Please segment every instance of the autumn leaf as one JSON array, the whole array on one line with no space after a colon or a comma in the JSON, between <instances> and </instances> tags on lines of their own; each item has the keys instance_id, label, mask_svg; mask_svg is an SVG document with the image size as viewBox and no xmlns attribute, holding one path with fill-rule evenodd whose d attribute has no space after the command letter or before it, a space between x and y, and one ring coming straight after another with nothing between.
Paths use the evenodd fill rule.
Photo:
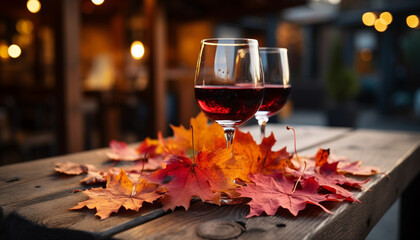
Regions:
<instances>
[{"instance_id":1,"label":"autumn leaf","mask_svg":"<svg viewBox=\"0 0 420 240\"><path fill-rule=\"evenodd\" d=\"M202 111L195 117L190 120L190 126L192 126L194 133L194 148L196 152L201 151L204 147L210 151L214 151L225 147L226 145L224 137L224 133L222 127L215 123L208 124L208 119ZM173 144L176 143L180 147L187 150L192 148L192 135L191 128L185 129L183 126L177 127L170 125L175 135L171 139Z\"/></svg>"},{"instance_id":2,"label":"autumn leaf","mask_svg":"<svg viewBox=\"0 0 420 240\"><path fill-rule=\"evenodd\" d=\"M79 175L87 172L89 167L94 168L94 166L92 165L86 164L82 164L68 161L64 163L63 162L59 162L55 163L55 168L53 169L57 172L69 175Z\"/></svg>"},{"instance_id":3,"label":"autumn leaf","mask_svg":"<svg viewBox=\"0 0 420 240\"><path fill-rule=\"evenodd\" d=\"M85 178L84 177L81 181L81 183L89 185L90 184L106 183L106 177L108 173L109 172L113 169L112 168L106 171L101 170L97 170L96 167L92 166L87 166L87 170Z\"/></svg>"},{"instance_id":4,"label":"autumn leaf","mask_svg":"<svg viewBox=\"0 0 420 240\"><path fill-rule=\"evenodd\" d=\"M129 179L123 169L118 176L111 173L107 175L107 183L106 188L93 188L89 190L85 190L83 193L90 197L88 200L79 203L75 207L69 208L72 210L80 209L86 206L88 209L96 209L96 216L99 216L101 220L108 218L112 213L116 213L122 206L126 209L137 211L141 208L144 202L148 202L151 203L162 196L156 192L158 185L153 183L149 183L145 179L141 179L138 184L133 184Z\"/></svg>"},{"instance_id":5,"label":"autumn leaf","mask_svg":"<svg viewBox=\"0 0 420 240\"><path fill-rule=\"evenodd\" d=\"M137 148L136 150L139 155L147 155L148 158L153 158L162 154L162 147L158 140L153 139L149 138L146 138Z\"/></svg>"},{"instance_id":6,"label":"autumn leaf","mask_svg":"<svg viewBox=\"0 0 420 240\"><path fill-rule=\"evenodd\" d=\"M330 154L330 150L328 149L319 149L316 154L315 157L315 166L321 166L328 162L328 159Z\"/></svg>"},{"instance_id":7,"label":"autumn leaf","mask_svg":"<svg viewBox=\"0 0 420 240\"><path fill-rule=\"evenodd\" d=\"M365 183L370 180L361 181L348 178L341 174L337 173L337 168L338 162L334 162L330 164L329 163L325 163L317 170L318 174L316 177L319 181L327 181L333 184L345 185L347 186L359 188Z\"/></svg>"},{"instance_id":8,"label":"autumn leaf","mask_svg":"<svg viewBox=\"0 0 420 240\"><path fill-rule=\"evenodd\" d=\"M181 206L188 210L190 203L192 197L200 197L202 201L210 201L214 203L219 204L220 195L217 191L228 188L229 184L221 173L219 168L213 161L231 157L230 153L226 148L216 152L210 152L204 149L196 156L194 163L190 158L183 156L173 156L167 161L167 165L165 169L161 169L151 174L149 178L151 182L156 182L167 188L167 192L161 200L164 210L170 209L174 210L177 206Z\"/></svg>"},{"instance_id":9,"label":"autumn leaf","mask_svg":"<svg viewBox=\"0 0 420 240\"><path fill-rule=\"evenodd\" d=\"M380 173L380 168L371 166L362 166L362 165L361 161L347 162L341 162L341 160L338 164L337 168L337 172L344 174L347 173L354 175L361 176L369 176L374 175Z\"/></svg>"},{"instance_id":10,"label":"autumn leaf","mask_svg":"<svg viewBox=\"0 0 420 240\"><path fill-rule=\"evenodd\" d=\"M114 140L113 139L110 143L111 152L108 152L107 155L110 159L124 161L135 161L141 158L142 156L134 149L127 146L127 143Z\"/></svg>"},{"instance_id":11,"label":"autumn leaf","mask_svg":"<svg viewBox=\"0 0 420 240\"><path fill-rule=\"evenodd\" d=\"M257 144L250 133L244 133L238 130L235 134L234 144L233 149L234 159L231 159L227 162L218 165L223 169L226 169L226 175L244 180L249 182L249 174L263 173L267 175L272 173L275 171L283 171L287 167L294 167L290 160L292 155L286 151L286 147L278 151L271 151L276 141L273 134L268 137L264 137L261 143Z\"/></svg>"},{"instance_id":12,"label":"autumn leaf","mask_svg":"<svg viewBox=\"0 0 420 240\"><path fill-rule=\"evenodd\" d=\"M241 194L241 197L247 197L252 199L248 204L250 207L250 214L246 217L259 216L264 212L268 215L274 215L277 211L279 207L289 210L292 215L297 216L298 212L304 209L308 203L321 207L325 212L332 213L319 203L328 200L327 195L318 194L319 184L312 178L305 180L301 189L297 189L293 192L295 182L287 178L282 174L275 174L267 176L260 174L256 175L251 175L250 177L253 183L248 184L237 191Z\"/></svg>"}]
</instances>

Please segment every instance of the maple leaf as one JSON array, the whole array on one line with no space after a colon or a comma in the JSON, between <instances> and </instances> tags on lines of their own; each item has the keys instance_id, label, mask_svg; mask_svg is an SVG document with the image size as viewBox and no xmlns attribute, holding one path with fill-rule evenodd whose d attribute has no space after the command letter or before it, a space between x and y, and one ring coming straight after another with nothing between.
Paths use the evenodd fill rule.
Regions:
<instances>
[{"instance_id":1,"label":"maple leaf","mask_svg":"<svg viewBox=\"0 0 420 240\"><path fill-rule=\"evenodd\" d=\"M167 161L167 165L165 169L161 169L151 174L148 180L158 182L168 189L161 202L165 211L169 209L174 210L177 206L181 206L188 210L190 203L192 197L200 197L202 201L210 201L219 205L220 194L215 192L229 188L229 185L219 168L214 162L222 160L226 158L231 158L231 154L228 149L224 149L214 152L210 152L205 149L199 152L194 162L189 158L185 156L173 156Z\"/></svg>"},{"instance_id":2,"label":"maple leaf","mask_svg":"<svg viewBox=\"0 0 420 240\"><path fill-rule=\"evenodd\" d=\"M68 210L73 210L80 209L86 206L88 209L96 209L96 216L99 216L101 220L108 218L112 213L116 213L122 207L132 210L137 211L142 207L143 203L147 202L151 203L162 196L156 192L158 185L153 183L149 183L146 179L141 179L137 184L133 184L129 179L125 171L121 169L120 175L115 175L111 173L107 175L107 181L106 188L92 188L92 189L83 191L83 193L89 196L88 200L79 203Z\"/></svg>"},{"instance_id":3,"label":"maple leaf","mask_svg":"<svg viewBox=\"0 0 420 240\"><path fill-rule=\"evenodd\" d=\"M93 166L87 166L87 173L84 179L81 180L81 183L86 184L90 184L105 183L106 181L106 176L108 171L111 171L111 169L106 172L104 171L98 170Z\"/></svg>"},{"instance_id":4,"label":"maple leaf","mask_svg":"<svg viewBox=\"0 0 420 240\"><path fill-rule=\"evenodd\" d=\"M371 166L361 166L361 161L349 162L341 162L341 160L338 164L337 168L337 172L345 174L346 173L359 176L369 176L374 175L380 173L380 168Z\"/></svg>"},{"instance_id":5,"label":"maple leaf","mask_svg":"<svg viewBox=\"0 0 420 240\"><path fill-rule=\"evenodd\" d=\"M268 215L274 215L280 207L287 209L295 216L297 216L298 212L306 207L307 204L312 204L321 207L325 212L332 213L318 202L328 201L327 195L322 195L317 193L319 186L317 182L312 178L305 180L301 189L297 189L293 192L295 182L287 178L282 173L275 174L266 176L261 174L251 175L250 177L253 183L248 184L237 191L241 194L241 197L247 197L252 199L248 204L250 207L250 214L246 217L259 216L264 212Z\"/></svg>"},{"instance_id":6,"label":"maple leaf","mask_svg":"<svg viewBox=\"0 0 420 240\"><path fill-rule=\"evenodd\" d=\"M113 139L110 143L111 152L108 152L107 155L110 158L114 160L129 161L135 161L141 158L142 156L134 149L127 146L127 143L114 140Z\"/></svg>"},{"instance_id":7,"label":"maple leaf","mask_svg":"<svg viewBox=\"0 0 420 240\"><path fill-rule=\"evenodd\" d=\"M137 151L139 155L146 155L150 158L152 158L160 155L161 153L162 155L162 147L159 141L160 140L150 139L152 138L147 138L137 147L136 151Z\"/></svg>"},{"instance_id":8,"label":"maple leaf","mask_svg":"<svg viewBox=\"0 0 420 240\"><path fill-rule=\"evenodd\" d=\"M325 162L317 171L318 175L315 175L315 176L319 182L320 181L328 182L332 184L337 184L349 186L359 188L365 183L370 180L369 179L362 181L354 180L346 177L342 175L337 172L337 168L338 162L329 163Z\"/></svg>"},{"instance_id":9,"label":"maple leaf","mask_svg":"<svg viewBox=\"0 0 420 240\"><path fill-rule=\"evenodd\" d=\"M186 156L187 152L188 149L182 144L182 140L180 144L180 142L172 138L164 139L161 133L160 131L158 134L158 140L162 147L163 155L162 153L162 158L165 160L167 160L168 156L171 155Z\"/></svg>"},{"instance_id":10,"label":"maple leaf","mask_svg":"<svg viewBox=\"0 0 420 240\"><path fill-rule=\"evenodd\" d=\"M199 152L201 150L205 147L208 151L214 151L223 148L225 148L226 144L224 136L224 132L221 126L215 123L208 124L208 119L203 112L200 112L195 118L191 118L190 122L190 126L192 126L194 133L194 145L195 151ZM192 149L192 132L190 127L187 131L183 126L177 127L171 125L174 135L172 139L174 144L175 143L180 147L184 149Z\"/></svg>"},{"instance_id":11,"label":"maple leaf","mask_svg":"<svg viewBox=\"0 0 420 240\"><path fill-rule=\"evenodd\" d=\"M55 163L55 168L53 169L57 172L69 175L79 175L87 172L88 171L88 167L94 168L94 166L93 165L76 163L68 161L64 163L60 162Z\"/></svg>"},{"instance_id":12,"label":"maple leaf","mask_svg":"<svg viewBox=\"0 0 420 240\"><path fill-rule=\"evenodd\" d=\"M322 166L323 164L328 162L328 159L330 154L330 150L328 149L319 149L316 154L315 157L315 166Z\"/></svg>"},{"instance_id":13,"label":"maple leaf","mask_svg":"<svg viewBox=\"0 0 420 240\"><path fill-rule=\"evenodd\" d=\"M238 130L235 134L234 144L233 148L234 158L228 162L223 164L226 168L228 170L227 175L236 175L236 177L249 182L249 174L263 173L267 175L272 173L278 170L282 171L287 167L294 167L290 160L292 155L286 151L286 147L278 151L271 151L276 141L273 134L268 137L264 137L261 143L257 144L250 133L244 133ZM225 167L219 166L223 169Z\"/></svg>"}]
</instances>

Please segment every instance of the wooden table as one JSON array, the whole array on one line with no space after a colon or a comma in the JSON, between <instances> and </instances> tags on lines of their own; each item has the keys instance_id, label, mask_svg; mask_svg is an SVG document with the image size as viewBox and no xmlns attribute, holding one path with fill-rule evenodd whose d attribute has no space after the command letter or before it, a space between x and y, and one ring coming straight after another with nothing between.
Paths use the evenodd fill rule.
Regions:
<instances>
[{"instance_id":1,"label":"wooden table","mask_svg":"<svg viewBox=\"0 0 420 240\"><path fill-rule=\"evenodd\" d=\"M142 209L138 212L123 210L102 221L94 216L95 211L86 209L75 211L66 210L87 198L84 194L72 192L84 188L79 182L84 176L65 176L54 173L54 162L62 162L69 161L93 164L98 167L103 168L110 164L106 156L107 148L1 167L0 174L1 238L6 239L87 239L111 238L120 239L202 239L197 233L203 234L209 238L219 236L228 238L235 236L239 239L364 239L373 227L399 196L403 195L402 204L403 221L402 234L410 234L410 230L414 232L418 217L410 219L410 214L418 214L418 204L408 202L418 200L419 188L413 185L419 182L420 162L420 134L407 132L374 131L319 127L299 126L297 129L298 152L303 155L314 155L319 147L328 148L339 155L345 155L354 160L362 160L364 164L380 167L386 174L376 175L365 185L366 189L357 192L356 197L363 203L336 203L330 202L323 204L336 214L328 214L316 207L309 206L296 217L282 211L276 216L245 218L249 210L248 205L217 206L195 201L187 212L182 209L166 213L153 206ZM278 142L276 148L286 145L290 152L293 148L293 134L282 125L268 124L267 132L274 130ZM246 128L254 134L259 134L256 125Z\"/></svg>"}]
</instances>

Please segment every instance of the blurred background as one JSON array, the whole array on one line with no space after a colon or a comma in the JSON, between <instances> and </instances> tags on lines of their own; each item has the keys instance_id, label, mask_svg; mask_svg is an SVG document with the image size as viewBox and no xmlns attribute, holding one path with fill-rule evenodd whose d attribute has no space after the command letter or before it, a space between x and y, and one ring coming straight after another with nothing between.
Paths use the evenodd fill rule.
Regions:
<instances>
[{"instance_id":1,"label":"blurred background","mask_svg":"<svg viewBox=\"0 0 420 240\"><path fill-rule=\"evenodd\" d=\"M190 118L198 113L193 91L194 74L201 39L212 37L244 37L257 39L261 46L283 47L288 48L292 87L292 93L288 104L271 122L294 124L321 125L420 131L420 0L230 0L61 0L0 0L0 165L107 146L111 139L131 142L140 141L147 137L156 137L157 131L162 131L164 136L172 135L168 124L187 126Z\"/></svg>"}]
</instances>

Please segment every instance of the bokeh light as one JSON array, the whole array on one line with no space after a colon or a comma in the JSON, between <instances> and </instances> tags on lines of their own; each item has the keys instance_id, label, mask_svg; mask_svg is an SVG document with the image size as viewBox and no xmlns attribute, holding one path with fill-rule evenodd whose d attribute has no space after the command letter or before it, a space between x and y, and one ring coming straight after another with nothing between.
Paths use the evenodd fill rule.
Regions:
<instances>
[{"instance_id":1,"label":"bokeh light","mask_svg":"<svg viewBox=\"0 0 420 240\"><path fill-rule=\"evenodd\" d=\"M380 19L376 19L374 25L375 29L379 32L383 32L386 31L387 27L387 25L385 21L383 19L379 18Z\"/></svg>"},{"instance_id":2,"label":"bokeh light","mask_svg":"<svg viewBox=\"0 0 420 240\"><path fill-rule=\"evenodd\" d=\"M144 55L145 51L143 43L139 41L134 41L131 45L131 54L133 58L137 60L141 59Z\"/></svg>"},{"instance_id":3,"label":"bokeh light","mask_svg":"<svg viewBox=\"0 0 420 240\"><path fill-rule=\"evenodd\" d=\"M341 3L341 0L329 0L327 1L331 4L337 5Z\"/></svg>"},{"instance_id":4,"label":"bokeh light","mask_svg":"<svg viewBox=\"0 0 420 240\"><path fill-rule=\"evenodd\" d=\"M411 15L407 17L406 20L407 25L411 28L417 28L419 25L419 19L417 15Z\"/></svg>"},{"instance_id":5,"label":"bokeh light","mask_svg":"<svg viewBox=\"0 0 420 240\"><path fill-rule=\"evenodd\" d=\"M103 4L104 0L91 0L93 4L98 5L99 5Z\"/></svg>"},{"instance_id":6,"label":"bokeh light","mask_svg":"<svg viewBox=\"0 0 420 240\"><path fill-rule=\"evenodd\" d=\"M8 51L9 56L13 58L18 58L21 54L21 49L18 45L14 44L13 44L9 46Z\"/></svg>"},{"instance_id":7,"label":"bokeh light","mask_svg":"<svg viewBox=\"0 0 420 240\"><path fill-rule=\"evenodd\" d=\"M36 13L40 11L41 7L41 3L37 0L28 0L27 5L27 9L32 13Z\"/></svg>"},{"instance_id":8,"label":"bokeh light","mask_svg":"<svg viewBox=\"0 0 420 240\"><path fill-rule=\"evenodd\" d=\"M0 42L0 58L6 59L9 58L8 47L6 43L4 42Z\"/></svg>"},{"instance_id":9,"label":"bokeh light","mask_svg":"<svg viewBox=\"0 0 420 240\"><path fill-rule=\"evenodd\" d=\"M362 18L362 22L367 26L373 26L375 24L375 20L377 20L377 18L375 14L376 13L371 12L367 12L363 14Z\"/></svg>"},{"instance_id":10,"label":"bokeh light","mask_svg":"<svg viewBox=\"0 0 420 240\"><path fill-rule=\"evenodd\" d=\"M392 14L389 12L382 12L379 17L379 18L384 20L386 25L389 25L393 20Z\"/></svg>"},{"instance_id":11,"label":"bokeh light","mask_svg":"<svg viewBox=\"0 0 420 240\"><path fill-rule=\"evenodd\" d=\"M31 21L29 20L19 20L16 25L16 30L21 34L29 34L31 33L33 29L33 25Z\"/></svg>"}]
</instances>

